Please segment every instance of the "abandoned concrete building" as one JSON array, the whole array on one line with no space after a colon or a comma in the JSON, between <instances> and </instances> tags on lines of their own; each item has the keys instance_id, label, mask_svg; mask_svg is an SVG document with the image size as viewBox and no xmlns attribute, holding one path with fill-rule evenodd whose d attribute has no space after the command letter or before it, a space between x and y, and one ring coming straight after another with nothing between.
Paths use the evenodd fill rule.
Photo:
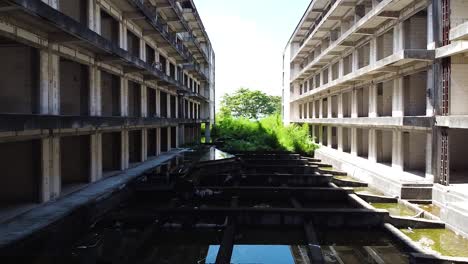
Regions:
<instances>
[{"instance_id":1,"label":"abandoned concrete building","mask_svg":"<svg viewBox=\"0 0 468 264\"><path fill-rule=\"evenodd\" d=\"M465 144L468 139L468 107L467 103L468 77L468 0L313 0L297 26L284 51L283 109L285 123L310 124L310 133L321 146L316 152L316 157L346 172L354 177L367 181L370 185L386 194L410 200L430 200L442 209L441 218L453 229L468 235L468 163L465 159L468 155L468 149Z\"/></svg>"},{"instance_id":2,"label":"abandoned concrete building","mask_svg":"<svg viewBox=\"0 0 468 264\"><path fill-rule=\"evenodd\" d=\"M171 152L183 145L200 141L202 124L206 127L205 136L209 138L210 125L214 122L214 53L209 39L193 1L155 0L42 0L0 0L0 56L2 60L0 72L0 152L2 176L0 187L0 220L4 221L47 202L60 200L65 195L112 176L119 177L128 170L153 162L161 155L176 155Z\"/></svg>"}]
</instances>

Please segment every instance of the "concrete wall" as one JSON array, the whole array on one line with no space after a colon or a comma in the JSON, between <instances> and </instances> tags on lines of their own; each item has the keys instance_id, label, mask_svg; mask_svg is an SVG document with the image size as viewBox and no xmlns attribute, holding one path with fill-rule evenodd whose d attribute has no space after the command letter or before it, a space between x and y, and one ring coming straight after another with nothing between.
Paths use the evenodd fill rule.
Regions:
<instances>
[{"instance_id":1,"label":"concrete wall","mask_svg":"<svg viewBox=\"0 0 468 264\"><path fill-rule=\"evenodd\" d=\"M87 24L87 16L88 0L72 0L74 1L66 0L58 0L58 9L63 13L69 16L79 22L85 24Z\"/></svg>"},{"instance_id":2,"label":"concrete wall","mask_svg":"<svg viewBox=\"0 0 468 264\"><path fill-rule=\"evenodd\" d=\"M102 133L102 163L103 172L117 171L121 169L121 133L117 132L113 132L109 133Z\"/></svg>"},{"instance_id":3,"label":"concrete wall","mask_svg":"<svg viewBox=\"0 0 468 264\"><path fill-rule=\"evenodd\" d=\"M130 164L135 163L142 162L142 131L140 130L133 130L128 132L128 140L129 160Z\"/></svg>"},{"instance_id":4,"label":"concrete wall","mask_svg":"<svg viewBox=\"0 0 468 264\"><path fill-rule=\"evenodd\" d=\"M405 49L427 49L427 11L421 11L410 18L404 21L404 45Z\"/></svg>"},{"instance_id":5,"label":"concrete wall","mask_svg":"<svg viewBox=\"0 0 468 264\"><path fill-rule=\"evenodd\" d=\"M141 85L137 83L129 81L128 84L128 116L133 117L140 117L141 115L141 102L142 104L141 95Z\"/></svg>"},{"instance_id":6,"label":"concrete wall","mask_svg":"<svg viewBox=\"0 0 468 264\"><path fill-rule=\"evenodd\" d=\"M425 133L417 132L403 132L403 146L404 170L407 171L422 175L426 172L426 139L427 135Z\"/></svg>"},{"instance_id":7,"label":"concrete wall","mask_svg":"<svg viewBox=\"0 0 468 264\"><path fill-rule=\"evenodd\" d=\"M451 13L450 15L451 19L450 24L451 22L451 28L453 28L467 21L468 21L468 2L465 0L451 0Z\"/></svg>"},{"instance_id":8,"label":"concrete wall","mask_svg":"<svg viewBox=\"0 0 468 264\"><path fill-rule=\"evenodd\" d=\"M120 43L119 24L112 16L110 16L107 12L101 11L100 17L101 17L100 23L101 27L100 29L101 35L102 36L107 39L113 42L114 43Z\"/></svg>"},{"instance_id":9,"label":"concrete wall","mask_svg":"<svg viewBox=\"0 0 468 264\"><path fill-rule=\"evenodd\" d=\"M357 128L356 130L357 134L356 139L357 137L357 155L364 158L368 158L369 150L369 130L365 128Z\"/></svg>"},{"instance_id":10,"label":"concrete wall","mask_svg":"<svg viewBox=\"0 0 468 264\"><path fill-rule=\"evenodd\" d=\"M466 140L468 137L468 130L464 129L449 129L449 152L450 150L449 156L450 178L450 183L468 183L468 163L466 159L468 156L468 149L466 144Z\"/></svg>"},{"instance_id":11,"label":"concrete wall","mask_svg":"<svg viewBox=\"0 0 468 264\"><path fill-rule=\"evenodd\" d=\"M121 86L120 77L110 74L106 72L102 71L101 74L101 89L102 111L102 116L120 116L120 108L121 110L120 102Z\"/></svg>"},{"instance_id":12,"label":"concrete wall","mask_svg":"<svg viewBox=\"0 0 468 264\"><path fill-rule=\"evenodd\" d=\"M27 141L4 143L0 144L0 169L2 176L2 181L0 185L0 200L2 204L14 205L13 204L38 202L39 196L41 173L41 147L39 139Z\"/></svg>"},{"instance_id":13,"label":"concrete wall","mask_svg":"<svg viewBox=\"0 0 468 264\"><path fill-rule=\"evenodd\" d=\"M89 182L90 178L90 136L87 135L83 136L78 136L60 137L60 153L61 183L62 189L67 187L67 186L79 183L85 183Z\"/></svg>"},{"instance_id":14,"label":"concrete wall","mask_svg":"<svg viewBox=\"0 0 468 264\"><path fill-rule=\"evenodd\" d=\"M377 37L377 60L384 58L393 54L394 33L393 29L392 29Z\"/></svg>"},{"instance_id":15,"label":"concrete wall","mask_svg":"<svg viewBox=\"0 0 468 264\"><path fill-rule=\"evenodd\" d=\"M468 114L468 106L467 102L468 98L468 60L464 58L462 59L458 58L456 59L452 59L451 71L451 75L450 100L450 115L464 115ZM463 63L467 61L467 64Z\"/></svg>"},{"instance_id":16,"label":"concrete wall","mask_svg":"<svg viewBox=\"0 0 468 264\"><path fill-rule=\"evenodd\" d=\"M26 114L37 113L39 100L38 96L39 90L39 82L38 78L39 66L39 55L36 49L24 46L18 43L11 43L0 46L0 56L2 60L0 64L0 113L19 113Z\"/></svg>"},{"instance_id":17,"label":"concrete wall","mask_svg":"<svg viewBox=\"0 0 468 264\"><path fill-rule=\"evenodd\" d=\"M393 86L394 82L392 81L386 81L388 82L379 83L377 87L377 106L378 116L392 116L392 108L393 104L392 100L393 94Z\"/></svg>"},{"instance_id":18,"label":"concrete wall","mask_svg":"<svg viewBox=\"0 0 468 264\"><path fill-rule=\"evenodd\" d=\"M89 96L90 92L89 83L89 70L87 66L68 60L62 58L60 61L60 113L63 115L89 115Z\"/></svg>"},{"instance_id":19,"label":"concrete wall","mask_svg":"<svg viewBox=\"0 0 468 264\"><path fill-rule=\"evenodd\" d=\"M427 71L417 73L404 77L404 116L426 116L426 100L427 78Z\"/></svg>"},{"instance_id":20,"label":"concrete wall","mask_svg":"<svg viewBox=\"0 0 468 264\"><path fill-rule=\"evenodd\" d=\"M392 131L381 130L377 130L376 132L377 146L377 153L376 158L377 162L391 165L392 161L392 153L393 143L392 141L393 135Z\"/></svg>"}]
</instances>

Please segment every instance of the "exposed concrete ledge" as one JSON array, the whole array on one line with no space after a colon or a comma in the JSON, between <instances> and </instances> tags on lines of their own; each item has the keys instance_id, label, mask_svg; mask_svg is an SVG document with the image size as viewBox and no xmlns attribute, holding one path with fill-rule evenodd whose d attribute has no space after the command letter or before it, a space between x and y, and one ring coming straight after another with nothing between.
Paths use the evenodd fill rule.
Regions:
<instances>
[{"instance_id":1,"label":"exposed concrete ledge","mask_svg":"<svg viewBox=\"0 0 468 264\"><path fill-rule=\"evenodd\" d=\"M436 116L436 120L435 125L443 127L456 128L468 129L468 115L454 115L450 116Z\"/></svg>"},{"instance_id":2,"label":"exposed concrete ledge","mask_svg":"<svg viewBox=\"0 0 468 264\"><path fill-rule=\"evenodd\" d=\"M400 128L415 129L428 130L433 127L434 122L434 118L426 116L416 116L412 117L370 117L348 118L327 118L319 119L321 118L305 119L295 119L290 122L302 123L317 124L333 125L350 127L349 126L361 127L390 128Z\"/></svg>"},{"instance_id":3,"label":"exposed concrete ledge","mask_svg":"<svg viewBox=\"0 0 468 264\"><path fill-rule=\"evenodd\" d=\"M353 177L357 179L368 183L370 187L374 188L384 193L386 196L399 197L403 199L430 199L432 182L428 179L381 164L375 163L363 158L354 156L348 153L344 153L327 147L322 147L315 151L316 157L326 162L343 171L345 171ZM418 193L412 188L428 188L428 190L424 190L424 192ZM406 189L411 189L407 193Z\"/></svg>"},{"instance_id":4,"label":"exposed concrete ledge","mask_svg":"<svg viewBox=\"0 0 468 264\"><path fill-rule=\"evenodd\" d=\"M468 40L468 22L465 22L455 27L450 30L449 37L451 41L462 40Z\"/></svg>"},{"instance_id":5,"label":"exposed concrete ledge","mask_svg":"<svg viewBox=\"0 0 468 264\"><path fill-rule=\"evenodd\" d=\"M458 41L454 41L450 44L436 49L436 58L442 58L452 56L459 54L462 54L468 52L468 40L456 40Z\"/></svg>"},{"instance_id":6,"label":"exposed concrete ledge","mask_svg":"<svg viewBox=\"0 0 468 264\"><path fill-rule=\"evenodd\" d=\"M30 211L0 225L0 250L15 242L20 241L71 214L78 209L98 202L106 199L125 188L127 184L147 171L172 159L177 155L186 151L185 149L177 149L163 154L136 167L127 170L116 176L104 179L88 186L76 192L72 193L57 200L41 205Z\"/></svg>"}]
</instances>

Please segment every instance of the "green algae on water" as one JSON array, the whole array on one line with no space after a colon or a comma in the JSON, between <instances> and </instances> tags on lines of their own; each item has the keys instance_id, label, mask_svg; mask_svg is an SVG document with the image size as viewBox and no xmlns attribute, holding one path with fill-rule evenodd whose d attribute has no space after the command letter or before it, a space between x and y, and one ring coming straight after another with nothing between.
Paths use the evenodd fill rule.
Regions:
<instances>
[{"instance_id":1,"label":"green algae on water","mask_svg":"<svg viewBox=\"0 0 468 264\"><path fill-rule=\"evenodd\" d=\"M384 209L388 211L389 211L390 215L395 216L414 216L418 213L413 210L405 205L400 203L371 203L372 206L378 209Z\"/></svg>"},{"instance_id":2,"label":"green algae on water","mask_svg":"<svg viewBox=\"0 0 468 264\"><path fill-rule=\"evenodd\" d=\"M375 189L368 187L354 187L353 189L355 193L359 194L372 195L380 196L384 196L385 195L381 192Z\"/></svg>"},{"instance_id":3,"label":"green algae on water","mask_svg":"<svg viewBox=\"0 0 468 264\"><path fill-rule=\"evenodd\" d=\"M420 204L419 207L425 211L426 211L434 215L435 216L440 217L440 211L441 211L440 207L437 206L432 204Z\"/></svg>"},{"instance_id":4,"label":"green algae on water","mask_svg":"<svg viewBox=\"0 0 468 264\"><path fill-rule=\"evenodd\" d=\"M423 249L433 254L454 257L468 257L468 240L448 229L400 229L403 233L409 237L415 242L420 245Z\"/></svg>"}]
</instances>

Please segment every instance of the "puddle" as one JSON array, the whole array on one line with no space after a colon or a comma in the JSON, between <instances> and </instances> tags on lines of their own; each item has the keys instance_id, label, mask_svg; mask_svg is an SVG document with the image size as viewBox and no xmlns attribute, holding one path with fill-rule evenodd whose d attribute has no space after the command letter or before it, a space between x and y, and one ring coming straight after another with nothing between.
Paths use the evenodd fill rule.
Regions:
<instances>
[{"instance_id":1,"label":"puddle","mask_svg":"<svg viewBox=\"0 0 468 264\"><path fill-rule=\"evenodd\" d=\"M210 161L226 159L232 158L236 157L234 155L224 152L213 147L211 147L206 153L202 155L199 161Z\"/></svg>"},{"instance_id":2,"label":"puddle","mask_svg":"<svg viewBox=\"0 0 468 264\"><path fill-rule=\"evenodd\" d=\"M383 193L375 189L368 187L354 187L353 189L355 193L360 194L372 195L381 196L386 196Z\"/></svg>"},{"instance_id":3,"label":"puddle","mask_svg":"<svg viewBox=\"0 0 468 264\"><path fill-rule=\"evenodd\" d=\"M395 216L414 216L418 213L413 210L405 205L400 203L370 203L371 205L377 209L384 209L389 211L390 215Z\"/></svg>"},{"instance_id":4,"label":"puddle","mask_svg":"<svg viewBox=\"0 0 468 264\"><path fill-rule=\"evenodd\" d=\"M295 264L295 261L292 255L291 250L291 246L287 245L234 245L234 246L230 263L233 264L258 263L283 264ZM214 264L216 260L216 257L219 250L219 245L213 245L209 247L209 248L205 264Z\"/></svg>"},{"instance_id":5,"label":"puddle","mask_svg":"<svg viewBox=\"0 0 468 264\"><path fill-rule=\"evenodd\" d=\"M418 207L419 207L425 211L426 211L434 215L435 216L440 217L441 208L435 205L431 204L419 204Z\"/></svg>"},{"instance_id":6,"label":"puddle","mask_svg":"<svg viewBox=\"0 0 468 264\"><path fill-rule=\"evenodd\" d=\"M401 229L402 232L409 237L423 248L428 251L434 254L439 255L454 257L468 257L468 240L448 229Z\"/></svg>"}]
</instances>

